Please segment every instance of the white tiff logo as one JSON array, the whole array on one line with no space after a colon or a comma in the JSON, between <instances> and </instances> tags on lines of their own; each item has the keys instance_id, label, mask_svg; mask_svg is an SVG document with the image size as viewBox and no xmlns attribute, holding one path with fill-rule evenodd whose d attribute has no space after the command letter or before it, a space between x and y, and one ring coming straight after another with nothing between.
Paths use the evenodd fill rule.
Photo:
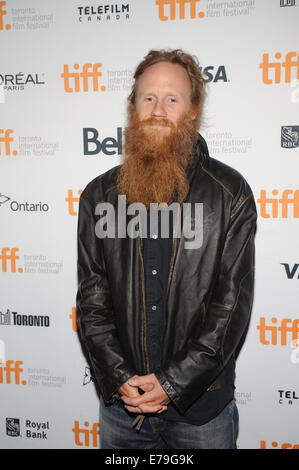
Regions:
<instances>
[{"instance_id":1,"label":"white tiff logo","mask_svg":"<svg viewBox=\"0 0 299 470\"><path fill-rule=\"evenodd\" d=\"M143 203L136 202L126 205L126 195L118 195L117 209L113 204L106 202L102 202L97 205L94 213L101 218L96 222L95 229L96 236L101 239L108 238L135 238L139 237L144 238L148 237L155 238L159 231L161 238L167 238L171 236L178 238L184 237L184 248L189 249L197 249L201 247L203 242L203 203L183 203L181 206L178 202L174 202L169 205L165 203L151 203L148 211ZM127 221L127 216L133 216ZM159 225L159 212L161 216Z\"/></svg>"}]
</instances>

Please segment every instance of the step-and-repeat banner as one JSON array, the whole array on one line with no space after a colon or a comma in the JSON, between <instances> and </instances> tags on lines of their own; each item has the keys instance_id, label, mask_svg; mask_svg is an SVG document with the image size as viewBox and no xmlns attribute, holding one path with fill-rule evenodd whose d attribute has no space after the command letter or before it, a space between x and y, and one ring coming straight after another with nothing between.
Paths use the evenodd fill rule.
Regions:
<instances>
[{"instance_id":1,"label":"step-and-repeat banner","mask_svg":"<svg viewBox=\"0 0 299 470\"><path fill-rule=\"evenodd\" d=\"M101 425L99 421L99 402L91 371L81 347L76 328L76 237L78 204L81 192L89 181L122 161L123 130L126 124L126 106L135 67L151 48L181 48L198 57L207 81L207 95L201 132L208 142L211 155L239 170L249 182L254 192L259 217L256 241L256 279L254 307L246 339L238 359L236 379L236 395L240 416L239 449L299 448L299 307L298 296L299 262L298 246L299 234L299 61L298 38L299 0L107 0L103 1L69 0L0 0L0 221L0 291L0 448L98 448Z\"/></svg>"}]
</instances>

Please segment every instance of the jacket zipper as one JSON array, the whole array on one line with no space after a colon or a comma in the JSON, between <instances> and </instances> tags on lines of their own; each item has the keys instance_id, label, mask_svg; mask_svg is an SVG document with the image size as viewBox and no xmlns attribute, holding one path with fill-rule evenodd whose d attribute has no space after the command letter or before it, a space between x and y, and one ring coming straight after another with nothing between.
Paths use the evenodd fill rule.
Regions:
<instances>
[{"instance_id":1,"label":"jacket zipper","mask_svg":"<svg viewBox=\"0 0 299 470\"><path fill-rule=\"evenodd\" d=\"M168 280L167 287L166 295L166 299L167 301L168 295L171 279L172 277L174 264L176 256L177 249L178 237L176 236L174 238L173 246L173 250L170 264ZM178 227L181 222L181 213L179 217L177 217L177 223L175 229L175 236L176 234L177 236L178 228Z\"/></svg>"},{"instance_id":2,"label":"jacket zipper","mask_svg":"<svg viewBox=\"0 0 299 470\"><path fill-rule=\"evenodd\" d=\"M140 237L138 235L137 239L139 256L140 256L142 272L142 287L143 309L143 325L144 323L143 335L144 349L146 365L146 370L149 375L150 371L149 356L147 345L147 316L146 312L145 291L145 285L144 266L144 262L142 253ZM173 251L171 259L168 280L166 295L166 300L167 300L171 279L172 277L174 264L176 256L177 250L178 237L175 237L173 244ZM177 218L177 222L175 230L175 235L177 235L178 229L181 219L181 215Z\"/></svg>"},{"instance_id":3,"label":"jacket zipper","mask_svg":"<svg viewBox=\"0 0 299 470\"><path fill-rule=\"evenodd\" d=\"M138 246L138 250L141 262L142 274L142 288L143 310L143 322L144 326L143 331L143 337L144 349L146 365L146 371L148 375L150 372L149 356L148 352L147 343L147 316L146 312L145 291L145 285L144 266L144 262L141 247L140 237L138 236L137 240Z\"/></svg>"}]
</instances>

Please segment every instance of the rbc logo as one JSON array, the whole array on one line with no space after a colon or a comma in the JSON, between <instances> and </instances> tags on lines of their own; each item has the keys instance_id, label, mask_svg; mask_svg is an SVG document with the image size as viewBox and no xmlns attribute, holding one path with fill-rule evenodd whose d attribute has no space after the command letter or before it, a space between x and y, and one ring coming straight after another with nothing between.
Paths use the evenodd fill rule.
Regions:
<instances>
[{"instance_id":1,"label":"rbc logo","mask_svg":"<svg viewBox=\"0 0 299 470\"><path fill-rule=\"evenodd\" d=\"M282 126L281 129L281 147L284 148L290 149L291 148L297 148L299 145L299 126Z\"/></svg>"},{"instance_id":2,"label":"rbc logo","mask_svg":"<svg viewBox=\"0 0 299 470\"><path fill-rule=\"evenodd\" d=\"M98 139L99 135L97 129L91 128L83 128L83 137L84 155L95 155L102 152L106 155L112 155L121 154L122 150L122 128L118 127L117 130L117 138L109 137L104 138L102 142Z\"/></svg>"}]
</instances>

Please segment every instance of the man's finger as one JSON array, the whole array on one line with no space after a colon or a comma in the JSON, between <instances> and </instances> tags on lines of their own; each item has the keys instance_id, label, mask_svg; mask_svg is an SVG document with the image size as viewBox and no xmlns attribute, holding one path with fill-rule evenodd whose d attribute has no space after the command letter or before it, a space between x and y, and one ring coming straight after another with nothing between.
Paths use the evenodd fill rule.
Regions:
<instances>
[{"instance_id":1,"label":"man's finger","mask_svg":"<svg viewBox=\"0 0 299 470\"><path fill-rule=\"evenodd\" d=\"M146 403L154 401L156 397L154 393L150 392L145 392L144 394L138 397L131 397L124 395L121 398L125 404L133 406L139 406Z\"/></svg>"}]
</instances>

